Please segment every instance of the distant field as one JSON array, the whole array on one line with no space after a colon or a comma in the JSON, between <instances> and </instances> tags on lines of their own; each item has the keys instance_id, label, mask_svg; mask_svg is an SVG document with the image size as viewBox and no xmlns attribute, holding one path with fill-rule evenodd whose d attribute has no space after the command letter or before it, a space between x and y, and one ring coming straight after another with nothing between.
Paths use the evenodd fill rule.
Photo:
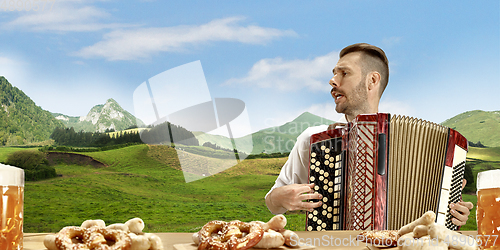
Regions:
<instances>
[{"instance_id":1,"label":"distant field","mask_svg":"<svg viewBox=\"0 0 500 250\"><path fill-rule=\"evenodd\" d=\"M230 220L237 219L245 221L260 220L268 220L273 216L267 209L264 202L264 196L273 184L286 158L257 159L245 160L239 164L221 173L193 182L185 183L175 149L159 146L137 145L109 151L86 153L110 166L105 168L96 168L88 166L68 165L57 165L56 170L62 177L36 182L27 182L25 192L25 232L54 232L67 225L78 225L86 219L104 219L108 224L123 222L134 217L142 217L146 223L146 232L194 232L210 220ZM483 157L492 161L476 158L474 168L475 175L486 168L500 168L497 159L498 148L482 149L471 148L469 156ZM284 215L288 218L288 230L304 230L305 216L304 212L290 212ZM474 209L462 230L476 230ZM0 148L0 161L4 160L8 154L17 150L29 150L22 148L5 148ZM476 195L464 195L462 199L476 203Z\"/></svg>"},{"instance_id":2,"label":"distant field","mask_svg":"<svg viewBox=\"0 0 500 250\"><path fill-rule=\"evenodd\" d=\"M129 129L113 132L108 132L107 135L111 136L109 137L115 136L120 133L134 133L134 134L146 129L147 131L147 128L132 128L134 129Z\"/></svg>"},{"instance_id":3,"label":"distant field","mask_svg":"<svg viewBox=\"0 0 500 250\"><path fill-rule=\"evenodd\" d=\"M470 147L469 151L467 155L468 158L479 159L483 160L484 161L495 161L500 162L500 147L490 148L482 148Z\"/></svg>"},{"instance_id":4,"label":"distant field","mask_svg":"<svg viewBox=\"0 0 500 250\"><path fill-rule=\"evenodd\" d=\"M11 147L0 147L0 162L5 162L9 154L10 154L16 151L25 150L36 150L36 148L29 148Z\"/></svg>"}]
</instances>

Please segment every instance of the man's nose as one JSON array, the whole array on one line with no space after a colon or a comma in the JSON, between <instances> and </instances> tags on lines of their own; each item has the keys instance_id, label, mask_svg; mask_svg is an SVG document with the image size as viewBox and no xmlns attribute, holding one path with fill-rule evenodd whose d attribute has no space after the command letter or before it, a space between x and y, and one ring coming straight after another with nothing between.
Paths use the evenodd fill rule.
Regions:
<instances>
[{"instance_id":1,"label":"man's nose","mask_svg":"<svg viewBox=\"0 0 500 250\"><path fill-rule=\"evenodd\" d=\"M338 86L335 80L335 77L332 77L329 82L329 83L332 87L336 86L334 87L338 87Z\"/></svg>"}]
</instances>

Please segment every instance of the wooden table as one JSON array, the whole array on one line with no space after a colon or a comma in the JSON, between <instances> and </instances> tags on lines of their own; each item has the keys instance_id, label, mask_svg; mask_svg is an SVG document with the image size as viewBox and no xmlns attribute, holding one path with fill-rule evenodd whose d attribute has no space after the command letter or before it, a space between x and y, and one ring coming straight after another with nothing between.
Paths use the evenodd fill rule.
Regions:
<instances>
[{"instance_id":1,"label":"wooden table","mask_svg":"<svg viewBox=\"0 0 500 250\"><path fill-rule=\"evenodd\" d=\"M333 231L313 232L297 231L299 238L298 244L304 244L309 243L315 246L303 246L298 249L316 249L320 250L325 249L355 250L368 250L366 244L362 242L356 241L356 237L359 233L359 231ZM161 238L164 245L164 250L196 250L197 248L192 242L192 233L155 233ZM24 233L24 250L46 250L43 243L44 237L48 234L40 233ZM474 231L461 231L465 235L470 235L474 236L478 233ZM282 250L295 249L282 247ZM385 248L388 250L396 249L398 248Z\"/></svg>"}]
</instances>

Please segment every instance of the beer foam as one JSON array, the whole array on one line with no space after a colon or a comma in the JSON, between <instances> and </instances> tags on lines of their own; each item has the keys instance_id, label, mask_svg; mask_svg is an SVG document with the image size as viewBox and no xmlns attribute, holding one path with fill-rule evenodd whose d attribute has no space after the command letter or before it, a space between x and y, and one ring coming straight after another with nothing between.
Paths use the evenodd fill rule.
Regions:
<instances>
[{"instance_id":1,"label":"beer foam","mask_svg":"<svg viewBox=\"0 0 500 250\"><path fill-rule=\"evenodd\" d=\"M496 169L498 170L491 170L487 171L479 172L477 176L477 188L478 190L482 189L491 188L500 188L500 169Z\"/></svg>"},{"instance_id":2,"label":"beer foam","mask_svg":"<svg viewBox=\"0 0 500 250\"><path fill-rule=\"evenodd\" d=\"M7 165L1 164L0 162L0 186L23 186L24 188L24 182L25 180L24 175L24 171L23 169Z\"/></svg>"}]
</instances>

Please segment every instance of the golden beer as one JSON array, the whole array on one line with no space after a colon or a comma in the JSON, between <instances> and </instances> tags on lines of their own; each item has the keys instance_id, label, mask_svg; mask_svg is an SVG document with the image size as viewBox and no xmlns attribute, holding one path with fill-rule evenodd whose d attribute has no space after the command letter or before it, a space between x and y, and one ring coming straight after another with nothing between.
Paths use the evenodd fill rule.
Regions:
<instances>
[{"instance_id":1,"label":"golden beer","mask_svg":"<svg viewBox=\"0 0 500 250\"><path fill-rule=\"evenodd\" d=\"M500 188L489 188L485 189L478 190L477 195L477 212L476 212L478 232L478 238L481 242L485 250L500 250L500 231Z\"/></svg>"},{"instance_id":2,"label":"golden beer","mask_svg":"<svg viewBox=\"0 0 500 250\"><path fill-rule=\"evenodd\" d=\"M491 170L487 171L479 172L477 176L477 209L476 214L478 233L478 240L479 242L485 250L500 250L500 226L500 170Z\"/></svg>"},{"instance_id":3,"label":"golden beer","mask_svg":"<svg viewBox=\"0 0 500 250\"><path fill-rule=\"evenodd\" d=\"M2 186L0 190L2 191L2 198L0 201L1 212L0 221L0 250L15 250L22 249L23 245L23 202L24 188L19 186Z\"/></svg>"},{"instance_id":4,"label":"golden beer","mask_svg":"<svg viewBox=\"0 0 500 250\"><path fill-rule=\"evenodd\" d=\"M6 165L0 164L0 190L1 194L0 201L0 250L23 250L23 211L24 189L24 172L22 169Z\"/></svg>"}]
</instances>

